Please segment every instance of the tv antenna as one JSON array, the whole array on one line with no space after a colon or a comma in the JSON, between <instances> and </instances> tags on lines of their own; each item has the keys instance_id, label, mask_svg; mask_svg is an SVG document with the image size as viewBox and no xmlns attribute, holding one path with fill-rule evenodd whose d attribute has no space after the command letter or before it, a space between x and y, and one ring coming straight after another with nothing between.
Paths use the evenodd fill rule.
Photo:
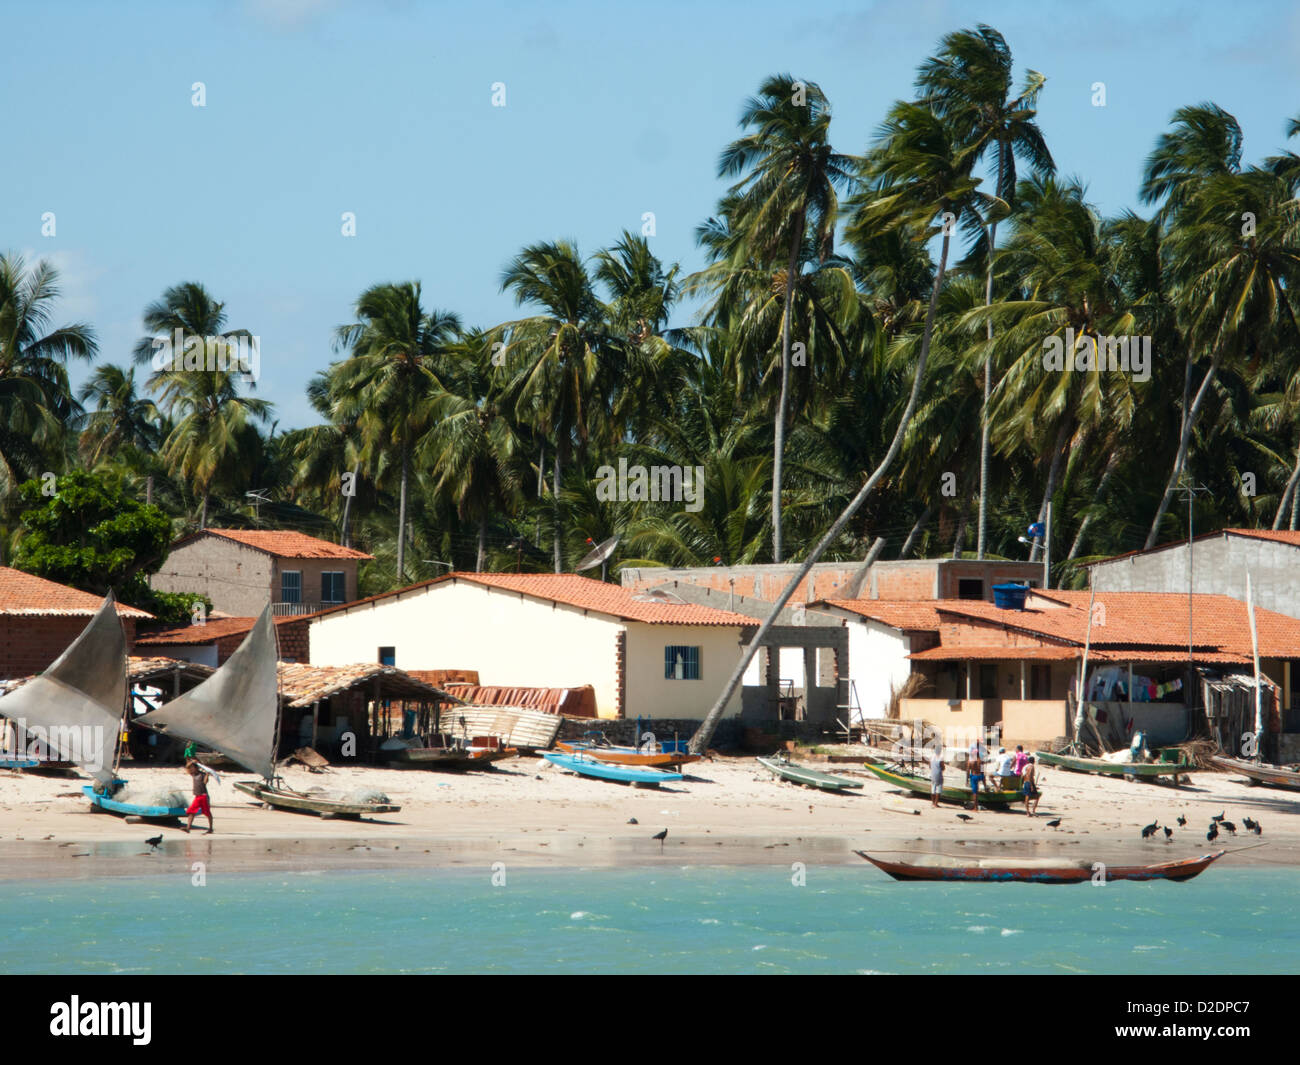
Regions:
<instances>
[{"instance_id":1,"label":"tv antenna","mask_svg":"<svg viewBox=\"0 0 1300 1065\"><path fill-rule=\"evenodd\" d=\"M245 497L252 501L250 505L254 508L255 521L260 521L260 505L265 504L270 504L272 501L269 495L269 490L265 489L257 489L244 492Z\"/></svg>"}]
</instances>

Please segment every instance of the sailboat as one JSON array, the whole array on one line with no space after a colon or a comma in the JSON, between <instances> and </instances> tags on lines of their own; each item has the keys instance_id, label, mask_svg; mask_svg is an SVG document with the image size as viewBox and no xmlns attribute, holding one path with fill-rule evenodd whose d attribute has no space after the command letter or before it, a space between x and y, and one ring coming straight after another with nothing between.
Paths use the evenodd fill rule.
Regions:
<instances>
[{"instance_id":1,"label":"sailboat","mask_svg":"<svg viewBox=\"0 0 1300 1065\"><path fill-rule=\"evenodd\" d=\"M269 806L317 813L323 816L356 816L397 811L401 808L378 798L361 797L354 801L298 792L286 786L276 775L275 752L278 744L279 708L277 642L269 603L239 647L215 673L190 691L135 720L140 724L167 735L179 737L210 747L246 769L259 775L262 781L236 781L234 787Z\"/></svg>"},{"instance_id":2,"label":"sailboat","mask_svg":"<svg viewBox=\"0 0 1300 1065\"><path fill-rule=\"evenodd\" d=\"M96 783L83 787L93 809L151 819L172 819L184 816L186 808L183 797L174 792L147 802L136 801L117 774L120 757L120 736L128 689L126 639L116 612L115 597L110 592L86 628L47 670L0 700L2 714L46 746L51 759L70 763L93 777Z\"/></svg>"}]
</instances>

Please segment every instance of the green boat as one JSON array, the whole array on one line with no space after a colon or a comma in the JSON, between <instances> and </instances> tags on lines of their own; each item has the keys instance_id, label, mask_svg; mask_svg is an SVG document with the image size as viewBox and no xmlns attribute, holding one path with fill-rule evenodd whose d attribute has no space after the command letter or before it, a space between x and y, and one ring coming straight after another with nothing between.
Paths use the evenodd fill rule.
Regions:
<instances>
[{"instance_id":1,"label":"green boat","mask_svg":"<svg viewBox=\"0 0 1300 1065\"><path fill-rule=\"evenodd\" d=\"M1146 763L1113 763L1102 759L1041 752L1033 754L1037 763L1076 772L1133 779L1153 780L1165 776L1172 776L1177 784L1177 777L1187 775L1193 767L1185 764L1160 762Z\"/></svg>"},{"instance_id":2,"label":"green boat","mask_svg":"<svg viewBox=\"0 0 1300 1065\"><path fill-rule=\"evenodd\" d=\"M883 781L927 797L931 794L929 777L892 771L881 765L865 762L865 768ZM1023 801L1023 795L1020 791L980 790L979 801L982 805L1003 806ZM969 806L972 800L971 790L966 787L945 785L940 792L940 801Z\"/></svg>"},{"instance_id":3,"label":"green boat","mask_svg":"<svg viewBox=\"0 0 1300 1065\"><path fill-rule=\"evenodd\" d=\"M817 771L782 758L768 758L758 757L757 761L771 772L780 778L794 783L835 793L841 793L846 789L863 787L862 782Z\"/></svg>"}]
</instances>

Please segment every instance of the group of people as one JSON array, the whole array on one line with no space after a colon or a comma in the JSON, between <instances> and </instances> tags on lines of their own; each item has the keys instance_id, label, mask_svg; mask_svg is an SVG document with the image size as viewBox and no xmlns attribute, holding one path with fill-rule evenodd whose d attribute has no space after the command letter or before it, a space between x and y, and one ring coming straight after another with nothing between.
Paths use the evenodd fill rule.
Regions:
<instances>
[{"instance_id":1,"label":"group of people","mask_svg":"<svg viewBox=\"0 0 1300 1065\"><path fill-rule=\"evenodd\" d=\"M1027 815L1035 817L1040 796L1036 783L1036 760L1019 745L1010 753L1002 746L994 758L988 758L983 744L977 739L968 750L967 765L968 784L972 795L972 810L978 810L978 797L982 785L996 791L1002 791L1004 782L1014 778L1018 780L1018 789L1024 797ZM943 784L943 747L936 747L931 756L931 789L932 807L938 807ZM986 762L991 768L991 773L985 774Z\"/></svg>"}]
</instances>

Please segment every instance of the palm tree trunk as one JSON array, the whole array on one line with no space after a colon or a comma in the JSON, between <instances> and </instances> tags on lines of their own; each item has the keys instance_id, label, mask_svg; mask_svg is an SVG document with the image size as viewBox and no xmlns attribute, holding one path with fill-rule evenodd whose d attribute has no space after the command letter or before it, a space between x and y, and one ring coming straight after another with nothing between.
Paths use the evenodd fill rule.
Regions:
<instances>
[{"instance_id":1,"label":"palm tree trunk","mask_svg":"<svg viewBox=\"0 0 1300 1065\"><path fill-rule=\"evenodd\" d=\"M1185 409L1179 446L1173 467L1158 509L1152 523L1143 549L1148 550L1154 546L1159 530L1160 525L1167 511L1185 466L1192 433L1199 412L1217 372L1220 357L1217 350L1189 410Z\"/></svg>"},{"instance_id":2,"label":"palm tree trunk","mask_svg":"<svg viewBox=\"0 0 1300 1065\"><path fill-rule=\"evenodd\" d=\"M475 572L482 573L485 560L487 525L487 515L485 511L481 516L479 521L476 566Z\"/></svg>"},{"instance_id":3,"label":"palm tree trunk","mask_svg":"<svg viewBox=\"0 0 1300 1065\"><path fill-rule=\"evenodd\" d=\"M937 304L945 272L951 237L945 233L941 246L941 255L933 284L925 320L921 345L908 402L902 414L891 444L881 462L833 524L809 553L796 574L788 583L742 654L727 683L689 743L689 752L699 754L706 750L728 703L766 636L797 587L810 572L819 558L834 542L864 502L868 499L897 457L916 408L929 355Z\"/></svg>"},{"instance_id":4,"label":"palm tree trunk","mask_svg":"<svg viewBox=\"0 0 1300 1065\"><path fill-rule=\"evenodd\" d=\"M1057 434L1054 450L1049 468L1047 483L1036 521L1045 522L1048 504L1055 492L1060 470L1060 465L1071 428L1072 419L1068 416L1063 419ZM1028 561L1033 562L1037 561L1038 553L1041 543L1035 538Z\"/></svg>"},{"instance_id":5,"label":"palm tree trunk","mask_svg":"<svg viewBox=\"0 0 1300 1065\"><path fill-rule=\"evenodd\" d=\"M202 530L206 528L206 518L208 506L209 492L205 490L202 497L199 528Z\"/></svg>"},{"instance_id":6,"label":"palm tree trunk","mask_svg":"<svg viewBox=\"0 0 1300 1065\"><path fill-rule=\"evenodd\" d=\"M788 408L790 357L791 340L790 336L795 287L795 271L797 267L798 254L803 237L803 222L801 213L793 229L787 267L785 301L782 330L782 356L780 397L775 427L772 502L773 542L773 562L782 562L782 535L781 498L783 475L783 457L785 438L785 425Z\"/></svg>"},{"instance_id":7,"label":"palm tree trunk","mask_svg":"<svg viewBox=\"0 0 1300 1065\"><path fill-rule=\"evenodd\" d=\"M1295 494L1297 484L1300 480L1300 448L1298 448L1296 461L1282 498L1279 503L1272 526L1272 530L1280 530L1283 516ZM1292 516L1292 528L1294 528L1294 516Z\"/></svg>"},{"instance_id":8,"label":"palm tree trunk","mask_svg":"<svg viewBox=\"0 0 1300 1065\"><path fill-rule=\"evenodd\" d=\"M560 517L561 461L561 448L557 446L553 462L553 494L554 516L553 556L554 564L554 572L559 575L562 571L562 539Z\"/></svg>"},{"instance_id":9,"label":"palm tree trunk","mask_svg":"<svg viewBox=\"0 0 1300 1065\"><path fill-rule=\"evenodd\" d=\"M401 469L397 547L397 577L399 582L404 579L404 563L407 508L408 475L409 469L409 453L405 441L402 446Z\"/></svg>"},{"instance_id":10,"label":"palm tree trunk","mask_svg":"<svg viewBox=\"0 0 1300 1065\"><path fill-rule=\"evenodd\" d=\"M1109 481L1118 465L1119 455L1119 448L1112 450L1095 494L1095 501L1099 502L1104 498ZM1082 544L1086 531L1092 520L1092 513L1086 513L1082 519L1071 547L1067 556L1067 560L1072 560L1076 558Z\"/></svg>"},{"instance_id":11,"label":"palm tree trunk","mask_svg":"<svg viewBox=\"0 0 1300 1065\"><path fill-rule=\"evenodd\" d=\"M991 391L993 326L990 316L986 321L986 338L989 343L989 350L984 364L983 403L981 413L980 474L976 558L984 559L986 539L987 491L989 465L990 428L988 415ZM985 308L991 308L993 283L993 254L996 238L997 224L995 220L989 226L988 261L986 275Z\"/></svg>"},{"instance_id":12,"label":"palm tree trunk","mask_svg":"<svg viewBox=\"0 0 1300 1065\"><path fill-rule=\"evenodd\" d=\"M968 520L968 516L963 506L959 511L957 527L954 538L954 546L952 556L953 559L960 559Z\"/></svg>"},{"instance_id":13,"label":"palm tree trunk","mask_svg":"<svg viewBox=\"0 0 1300 1065\"><path fill-rule=\"evenodd\" d=\"M153 475L148 475L146 479L146 505L150 505L152 502L153 486Z\"/></svg>"},{"instance_id":14,"label":"palm tree trunk","mask_svg":"<svg viewBox=\"0 0 1300 1065\"><path fill-rule=\"evenodd\" d=\"M898 558L903 559L909 555L928 521L933 509L933 504L928 502L912 528L900 551Z\"/></svg>"},{"instance_id":15,"label":"palm tree trunk","mask_svg":"<svg viewBox=\"0 0 1300 1065\"><path fill-rule=\"evenodd\" d=\"M351 504L356 488L356 483L359 476L359 464L352 470L352 484L353 492L345 496L345 501L341 524L341 535L340 544L345 547L350 547L349 532L348 532Z\"/></svg>"}]
</instances>

